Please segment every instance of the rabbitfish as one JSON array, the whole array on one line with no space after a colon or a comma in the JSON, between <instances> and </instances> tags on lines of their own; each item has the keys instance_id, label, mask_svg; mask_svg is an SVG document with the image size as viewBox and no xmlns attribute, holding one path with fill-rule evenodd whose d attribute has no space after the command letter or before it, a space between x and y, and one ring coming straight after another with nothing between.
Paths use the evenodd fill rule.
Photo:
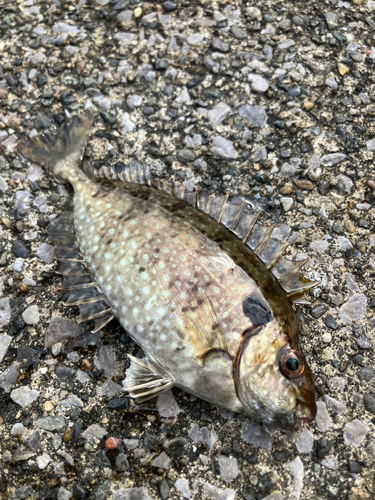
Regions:
<instances>
[{"instance_id":1,"label":"rabbitfish","mask_svg":"<svg viewBox=\"0 0 375 500\"><path fill-rule=\"evenodd\" d=\"M61 261L62 287L71 291L66 303L78 305L80 309L79 322L95 320L94 332L99 330L114 316L145 353L144 359L132 358L124 384L131 396L139 401L147 400L175 386L221 407L248 415L252 419L289 428L302 421L311 421L316 413L312 373L301 350L292 302L304 302L303 293L315 285L298 273L305 261L294 262L282 256L287 246L270 236L274 228L256 224L257 216L244 202L238 204L230 203L229 195L217 196L211 193L186 191L182 185L152 181L148 168L133 160L120 175L106 168L101 170L102 179L89 176L79 166L92 122L92 117L87 114L73 119L54 135L40 135L18 146L20 154L71 183L74 189L73 212L63 214L50 224L49 237L57 245L57 259Z\"/></svg>"}]
</instances>

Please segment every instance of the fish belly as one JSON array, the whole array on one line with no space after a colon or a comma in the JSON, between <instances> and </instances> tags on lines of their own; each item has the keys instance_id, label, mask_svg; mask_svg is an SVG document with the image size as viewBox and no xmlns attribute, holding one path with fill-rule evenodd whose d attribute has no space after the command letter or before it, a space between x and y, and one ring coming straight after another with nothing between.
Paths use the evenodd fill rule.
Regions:
<instances>
[{"instance_id":1,"label":"fish belly","mask_svg":"<svg viewBox=\"0 0 375 500\"><path fill-rule=\"evenodd\" d=\"M195 312L191 312L192 290L204 288L213 310L225 307L226 288L225 277L228 272L227 264L220 259L220 251L217 245L187 223L169 213L154 203L136 198L119 189L103 190L97 196L97 190L78 186L75 193L74 206L75 227L78 243L87 265L109 303L117 319L134 340L172 375L178 386L219 406L241 411L241 404L236 396L230 360L213 356L203 364L192 342L192 336L186 334L186 308L189 312L188 324L194 329L194 318L199 319L199 298ZM196 335L201 334L197 328Z\"/></svg>"}]
</instances>

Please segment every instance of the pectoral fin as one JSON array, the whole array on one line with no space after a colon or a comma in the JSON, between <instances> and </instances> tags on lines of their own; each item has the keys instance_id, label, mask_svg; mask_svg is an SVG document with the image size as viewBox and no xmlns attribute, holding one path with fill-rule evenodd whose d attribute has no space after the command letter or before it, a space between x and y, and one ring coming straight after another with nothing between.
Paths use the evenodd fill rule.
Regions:
<instances>
[{"instance_id":1,"label":"pectoral fin","mask_svg":"<svg viewBox=\"0 0 375 500\"><path fill-rule=\"evenodd\" d=\"M229 356L226 342L220 328L219 322L211 302L203 290L199 289L195 291L190 291L187 303L189 304L186 308L182 308L182 317L186 334L195 354L201 361L204 366L206 361L213 353L223 353L220 355Z\"/></svg>"},{"instance_id":2,"label":"pectoral fin","mask_svg":"<svg viewBox=\"0 0 375 500\"><path fill-rule=\"evenodd\" d=\"M129 392L130 396L139 402L143 402L158 396L163 392L169 389L174 385L175 381L171 374L165 371L155 362L154 362L149 355L142 359L136 358L128 354L131 364L126 372L126 378L123 383L125 390Z\"/></svg>"}]
</instances>

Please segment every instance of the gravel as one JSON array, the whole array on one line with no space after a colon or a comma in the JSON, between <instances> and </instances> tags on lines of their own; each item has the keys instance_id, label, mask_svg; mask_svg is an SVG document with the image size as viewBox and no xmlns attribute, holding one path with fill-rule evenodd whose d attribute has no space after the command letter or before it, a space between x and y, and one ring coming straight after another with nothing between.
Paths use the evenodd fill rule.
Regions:
<instances>
[{"instance_id":1,"label":"gravel","mask_svg":"<svg viewBox=\"0 0 375 500\"><path fill-rule=\"evenodd\" d=\"M219 500L281 498L366 500L374 495L375 437L374 279L375 261L374 96L374 1L249 2L165 2L157 4L125 0L70 1L4 0L0 25L0 385L0 454L5 469L0 478L0 494L6 498L106 499L211 498ZM295 432L279 431L222 410L175 389L143 404L136 403L121 391L127 365L126 354L141 355L139 349L114 320L99 334L90 334L87 324L78 325L76 308L64 308L65 292L60 290L54 251L47 235L49 223L70 205L71 188L18 156L14 148L17 142L63 125L68 118L88 108L96 117L82 166L94 174L102 165L113 166L119 173L130 160L147 163L156 178L181 180L188 190L195 185L245 198L260 213L260 221L282 227L274 233L290 242L286 257L310 258L303 274L322 283L307 295L311 306L297 306L301 343L314 375L318 404L317 422Z\"/></svg>"}]
</instances>

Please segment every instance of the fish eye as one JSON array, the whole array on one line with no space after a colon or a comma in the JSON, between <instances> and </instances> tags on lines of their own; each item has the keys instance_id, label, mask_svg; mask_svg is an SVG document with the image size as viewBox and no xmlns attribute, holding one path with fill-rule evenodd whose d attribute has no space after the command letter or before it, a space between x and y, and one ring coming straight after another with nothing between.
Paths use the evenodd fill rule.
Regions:
<instances>
[{"instance_id":1,"label":"fish eye","mask_svg":"<svg viewBox=\"0 0 375 500\"><path fill-rule=\"evenodd\" d=\"M279 364L281 373L287 378L295 378L301 376L304 372L305 368L305 364L299 353L293 349L287 349L282 355L280 359L280 363Z\"/></svg>"}]
</instances>

